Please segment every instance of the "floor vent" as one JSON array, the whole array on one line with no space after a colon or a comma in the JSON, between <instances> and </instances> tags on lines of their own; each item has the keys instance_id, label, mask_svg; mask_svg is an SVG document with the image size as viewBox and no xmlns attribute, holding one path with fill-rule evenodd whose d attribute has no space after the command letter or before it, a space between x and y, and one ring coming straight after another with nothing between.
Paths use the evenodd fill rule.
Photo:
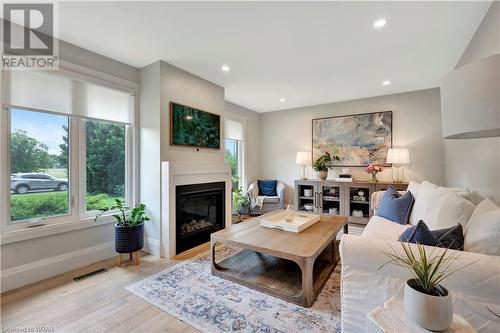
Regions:
<instances>
[{"instance_id":1,"label":"floor vent","mask_svg":"<svg viewBox=\"0 0 500 333\"><path fill-rule=\"evenodd\" d=\"M78 282L96 275L107 272L107 270L103 268L97 270L96 271L90 272L86 274L81 275L74 278L72 279L77 282Z\"/></svg>"}]
</instances>

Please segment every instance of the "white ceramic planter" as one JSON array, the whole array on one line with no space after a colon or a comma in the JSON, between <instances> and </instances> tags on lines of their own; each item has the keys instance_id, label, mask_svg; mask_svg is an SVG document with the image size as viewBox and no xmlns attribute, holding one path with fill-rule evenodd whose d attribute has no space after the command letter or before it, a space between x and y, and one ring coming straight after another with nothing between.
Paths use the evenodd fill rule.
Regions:
<instances>
[{"instance_id":1,"label":"white ceramic planter","mask_svg":"<svg viewBox=\"0 0 500 333\"><path fill-rule=\"evenodd\" d=\"M421 293L410 286L412 280L408 280L405 286L404 293L404 305L406 316L424 328L434 331L441 331L447 329L451 324L453 317L451 298L450 293L443 287L442 287L446 292L446 296L434 296Z\"/></svg>"},{"instance_id":2,"label":"white ceramic planter","mask_svg":"<svg viewBox=\"0 0 500 333\"><path fill-rule=\"evenodd\" d=\"M317 171L317 176L319 180L326 180L328 175L328 171L319 171L318 173Z\"/></svg>"}]
</instances>

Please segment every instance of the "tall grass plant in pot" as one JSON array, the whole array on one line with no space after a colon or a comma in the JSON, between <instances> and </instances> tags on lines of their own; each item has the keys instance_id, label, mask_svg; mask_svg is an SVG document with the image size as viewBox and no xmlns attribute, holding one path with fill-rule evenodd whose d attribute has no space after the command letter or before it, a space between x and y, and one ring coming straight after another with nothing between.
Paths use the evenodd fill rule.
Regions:
<instances>
[{"instance_id":1,"label":"tall grass plant in pot","mask_svg":"<svg viewBox=\"0 0 500 333\"><path fill-rule=\"evenodd\" d=\"M436 253L437 246L428 252L425 245L417 244L412 244L401 242L402 252L397 251L391 247L392 252L384 252L390 260L378 269L382 269L386 264L394 264L404 268L410 273L411 277L406 283L404 290L404 305L406 316L424 328L433 331L439 331L446 330L451 324L453 317L452 305L450 292L440 283L451 275L476 262L472 262L462 266L457 267L453 264L460 258L460 252L447 249L442 249Z\"/></svg>"}]
</instances>

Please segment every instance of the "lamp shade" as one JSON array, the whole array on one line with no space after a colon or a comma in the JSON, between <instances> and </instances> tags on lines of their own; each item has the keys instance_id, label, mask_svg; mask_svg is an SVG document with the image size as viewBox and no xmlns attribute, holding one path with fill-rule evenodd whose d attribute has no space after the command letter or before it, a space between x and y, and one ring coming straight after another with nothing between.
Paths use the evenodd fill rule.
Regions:
<instances>
[{"instance_id":1,"label":"lamp shade","mask_svg":"<svg viewBox=\"0 0 500 333\"><path fill-rule=\"evenodd\" d=\"M409 150L404 148L391 148L388 150L387 159L386 163L397 164L408 164L410 163L409 156Z\"/></svg>"},{"instance_id":2,"label":"lamp shade","mask_svg":"<svg viewBox=\"0 0 500 333\"><path fill-rule=\"evenodd\" d=\"M311 153L306 151L298 151L296 157L296 164L299 165L303 165L303 166L311 164Z\"/></svg>"}]
</instances>

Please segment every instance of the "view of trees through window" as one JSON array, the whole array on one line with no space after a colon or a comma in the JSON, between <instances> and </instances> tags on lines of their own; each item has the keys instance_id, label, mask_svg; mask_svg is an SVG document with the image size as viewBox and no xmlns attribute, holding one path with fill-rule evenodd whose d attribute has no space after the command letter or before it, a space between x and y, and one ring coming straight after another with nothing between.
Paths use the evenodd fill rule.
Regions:
<instances>
[{"instance_id":1,"label":"view of trees through window","mask_svg":"<svg viewBox=\"0 0 500 333\"><path fill-rule=\"evenodd\" d=\"M225 158L226 162L230 164L231 168L231 172L233 180L233 189L237 189L240 183L236 179L240 177L239 162L239 144L238 140L229 139L225 139Z\"/></svg>"},{"instance_id":2,"label":"view of trees through window","mask_svg":"<svg viewBox=\"0 0 500 333\"><path fill-rule=\"evenodd\" d=\"M114 204L116 198L124 199L125 193L125 125L88 120L86 123L86 188L87 192L86 201L86 206L87 210L93 210L109 206Z\"/></svg>"},{"instance_id":3,"label":"view of trees through window","mask_svg":"<svg viewBox=\"0 0 500 333\"><path fill-rule=\"evenodd\" d=\"M71 185L69 179L70 169L69 165L71 145L69 138L69 117L65 116L17 109L11 109L11 131L10 142L11 180L10 184L11 194L11 222L69 214L69 189ZM89 211L113 204L115 198L125 198L125 125L96 121L86 121L86 209Z\"/></svg>"}]
</instances>

